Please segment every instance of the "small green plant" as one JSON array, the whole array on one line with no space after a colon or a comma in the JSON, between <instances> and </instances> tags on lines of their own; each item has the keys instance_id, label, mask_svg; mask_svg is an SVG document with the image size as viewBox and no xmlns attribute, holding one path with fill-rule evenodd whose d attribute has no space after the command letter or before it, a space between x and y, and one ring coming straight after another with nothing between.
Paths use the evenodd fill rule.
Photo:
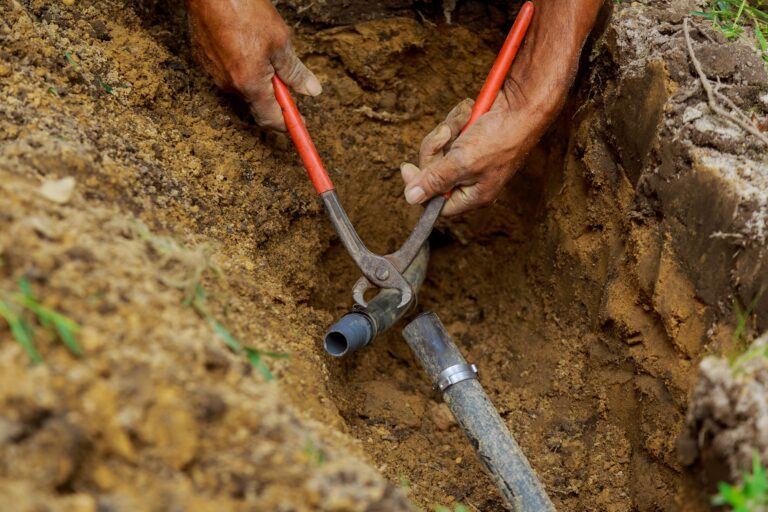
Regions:
<instances>
[{"instance_id":1,"label":"small green plant","mask_svg":"<svg viewBox=\"0 0 768 512\"><path fill-rule=\"evenodd\" d=\"M242 343L234 337L228 329L209 312L207 305L207 295L202 284L203 277L208 273L218 277L222 273L212 261L213 250L210 245L202 244L190 249L170 237L158 236L150 232L146 225L138 220L131 223L135 233L143 240L158 254L160 266L165 270L165 274L161 279L165 285L184 290L183 304L190 306L207 322L233 352L244 355L267 381L273 380L274 376L265 362L264 358L279 359L289 359L288 354L264 351L250 345Z\"/></svg>"},{"instance_id":2,"label":"small green plant","mask_svg":"<svg viewBox=\"0 0 768 512\"><path fill-rule=\"evenodd\" d=\"M70 67L84 78L82 68L74 59L70 51L66 51L64 55L67 62ZM95 76L96 80L101 88L107 93L114 96L114 88L102 80L99 76Z\"/></svg>"},{"instance_id":3,"label":"small green plant","mask_svg":"<svg viewBox=\"0 0 768 512\"><path fill-rule=\"evenodd\" d=\"M400 488L404 490L406 493L410 491L411 485L411 484L407 476L403 473L399 473L398 475Z\"/></svg>"},{"instance_id":4,"label":"small green plant","mask_svg":"<svg viewBox=\"0 0 768 512\"><path fill-rule=\"evenodd\" d=\"M80 71L80 67L78 63L74 60L70 51L66 51L64 55L67 62L74 70L78 72Z\"/></svg>"},{"instance_id":5,"label":"small green plant","mask_svg":"<svg viewBox=\"0 0 768 512\"><path fill-rule=\"evenodd\" d=\"M244 354L253 367L259 371L266 381L272 381L274 377L264 360L265 356L272 359L285 359L289 358L288 354L264 351L252 346L243 344L234 337L224 325L213 317L208 311L206 305L206 294L201 284L198 283L196 287L195 292L190 304L200 316L208 322L216 333L221 337L232 351L239 354Z\"/></svg>"},{"instance_id":6,"label":"small green plant","mask_svg":"<svg viewBox=\"0 0 768 512\"><path fill-rule=\"evenodd\" d=\"M326 457L325 451L320 447L311 439L308 438L305 444L304 452L310 462L318 467L323 465L325 463Z\"/></svg>"},{"instance_id":7,"label":"small green plant","mask_svg":"<svg viewBox=\"0 0 768 512\"><path fill-rule=\"evenodd\" d=\"M707 10L693 12L694 15L703 17L711 21L714 27L721 31L729 38L736 38L744 34L745 30L753 30L755 38L761 50L763 60L768 61L768 42L765 37L768 32L768 0L712 0Z\"/></svg>"},{"instance_id":8,"label":"small green plant","mask_svg":"<svg viewBox=\"0 0 768 512\"><path fill-rule=\"evenodd\" d=\"M446 506L440 505L434 506L434 512L469 512L466 506L460 503L456 503L452 509Z\"/></svg>"},{"instance_id":9,"label":"small green plant","mask_svg":"<svg viewBox=\"0 0 768 512\"><path fill-rule=\"evenodd\" d=\"M734 486L722 481L718 485L718 494L713 497L712 502L714 506L729 506L735 512L765 512L768 508L768 478L764 467L757 453L753 453L752 464L752 474L744 472L741 484Z\"/></svg>"},{"instance_id":10,"label":"small green plant","mask_svg":"<svg viewBox=\"0 0 768 512\"><path fill-rule=\"evenodd\" d=\"M747 363L757 357L768 357L768 345L764 346L750 346L749 328L749 322L753 315L754 311L763 295L764 290L760 290L753 298L747 306L743 307L737 297L733 302L737 321L735 329L732 336L733 346L732 350L728 357L729 364L735 377L739 376L745 371Z\"/></svg>"},{"instance_id":11,"label":"small green plant","mask_svg":"<svg viewBox=\"0 0 768 512\"><path fill-rule=\"evenodd\" d=\"M19 282L19 292L6 292L0 291L0 315L8 324L12 334L16 340L23 348L34 365L44 361L36 348L35 340L37 332L35 321L37 325L54 333L57 339L66 345L73 354L80 356L82 352L75 338L75 334L80 328L78 324L60 313L44 306L34 297L29 281L23 277Z\"/></svg>"},{"instance_id":12,"label":"small green plant","mask_svg":"<svg viewBox=\"0 0 768 512\"><path fill-rule=\"evenodd\" d=\"M763 294L763 290L760 290L753 298L746 308L742 307L738 299L734 299L734 310L737 316L737 325L733 335L734 342L743 347L747 344L747 331L748 323Z\"/></svg>"},{"instance_id":13,"label":"small green plant","mask_svg":"<svg viewBox=\"0 0 768 512\"><path fill-rule=\"evenodd\" d=\"M730 364L733 375L737 377L745 372L747 363L759 357L762 357L768 359L768 345L764 345L762 346L754 346L747 350L730 362Z\"/></svg>"}]
</instances>

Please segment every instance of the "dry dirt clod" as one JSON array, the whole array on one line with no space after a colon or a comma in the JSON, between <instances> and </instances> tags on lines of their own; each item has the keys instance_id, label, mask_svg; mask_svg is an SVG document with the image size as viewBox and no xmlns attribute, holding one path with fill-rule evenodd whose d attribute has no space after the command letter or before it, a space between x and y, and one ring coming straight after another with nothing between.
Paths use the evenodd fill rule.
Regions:
<instances>
[{"instance_id":1,"label":"dry dirt clod","mask_svg":"<svg viewBox=\"0 0 768 512\"><path fill-rule=\"evenodd\" d=\"M431 405L428 410L428 414L430 419L439 430L445 431L456 425L456 421L453 415L447 405L443 403Z\"/></svg>"},{"instance_id":2,"label":"dry dirt clod","mask_svg":"<svg viewBox=\"0 0 768 512\"><path fill-rule=\"evenodd\" d=\"M60 179L44 181L40 188L40 194L47 199L58 204L64 204L68 202L74 192L76 184L76 181L74 177L69 176Z\"/></svg>"},{"instance_id":3,"label":"dry dirt clod","mask_svg":"<svg viewBox=\"0 0 768 512\"><path fill-rule=\"evenodd\" d=\"M751 469L753 454L757 454L763 465L768 464L768 333L757 340L745 351L730 362L725 359L711 356L703 360L699 369L699 378L694 390L683 433L678 441L678 447L683 462L687 465L698 463L713 482L725 478L738 482L742 473Z\"/></svg>"}]
</instances>

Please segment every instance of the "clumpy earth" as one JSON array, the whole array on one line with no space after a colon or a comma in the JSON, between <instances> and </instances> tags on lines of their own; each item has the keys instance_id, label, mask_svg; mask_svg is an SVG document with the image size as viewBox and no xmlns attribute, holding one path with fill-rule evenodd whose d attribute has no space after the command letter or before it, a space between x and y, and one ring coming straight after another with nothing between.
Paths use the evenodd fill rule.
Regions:
<instances>
[{"instance_id":1,"label":"clumpy earth","mask_svg":"<svg viewBox=\"0 0 768 512\"><path fill-rule=\"evenodd\" d=\"M333 361L321 351L321 334L349 305L356 272L326 220L287 138L258 130L240 102L220 94L190 59L183 8L161 0L58 2L15 0L0 5L0 287L8 301L25 278L39 302L79 323L80 358L30 317L44 364L33 365L4 322L0 328L0 508L19 510L415 510L461 502L471 510L502 511L504 506L457 426L395 330L349 358ZM766 279L766 148L710 110L687 53L681 22L696 2L647 2L607 8L584 53L582 70L565 111L493 208L439 224L432 241L432 261L418 307L438 313L470 361L478 364L482 382L560 510L707 510L709 491L699 478L745 448L724 443L677 451L679 434L719 414L696 394L687 413L700 359L734 352L734 300L745 306L758 296L745 339L767 326L768 297L758 298ZM455 2L447 25L443 3L400 1L385 2L313 3L293 1L278 4L296 31L296 48L325 85L323 96L298 102L353 222L372 250L395 250L420 214L404 204L397 166L416 157L419 142L456 102L476 94L516 8L507 2ZM746 43L726 43L698 21L691 30L694 48L710 78L722 80L724 94L746 112L765 117L768 80L762 62ZM222 327L241 344L256 348L275 379L228 347ZM705 363L702 380L709 379L717 364ZM762 436L766 425L747 421Z\"/></svg>"},{"instance_id":2,"label":"clumpy earth","mask_svg":"<svg viewBox=\"0 0 768 512\"><path fill-rule=\"evenodd\" d=\"M763 335L752 344L750 348L731 361L716 357L707 357L701 362L699 380L693 392L692 403L686 419L686 428L679 441L681 455L688 465L700 460L712 480L738 480L745 468L751 468L754 455L762 461L768 459L768 335Z\"/></svg>"}]
</instances>

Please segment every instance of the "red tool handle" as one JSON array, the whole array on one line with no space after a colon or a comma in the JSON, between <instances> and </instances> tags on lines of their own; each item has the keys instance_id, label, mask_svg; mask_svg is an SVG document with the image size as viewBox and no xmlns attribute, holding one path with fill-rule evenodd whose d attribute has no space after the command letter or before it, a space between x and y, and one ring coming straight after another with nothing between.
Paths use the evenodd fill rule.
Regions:
<instances>
[{"instance_id":1,"label":"red tool handle","mask_svg":"<svg viewBox=\"0 0 768 512\"><path fill-rule=\"evenodd\" d=\"M526 34L534 13L534 4L528 0L522 7L516 18L500 51L484 83L472 110L471 116L466 125L462 128L462 132L469 128L476 120L489 111L499 93L514 60Z\"/></svg>"},{"instance_id":2,"label":"red tool handle","mask_svg":"<svg viewBox=\"0 0 768 512\"><path fill-rule=\"evenodd\" d=\"M522 7L516 18L500 51L483 85L472 110L470 118L461 131L463 133L478 119L490 110L501 89L528 29L534 13L534 4L528 0ZM444 195L447 200L452 196L452 190Z\"/></svg>"},{"instance_id":3,"label":"red tool handle","mask_svg":"<svg viewBox=\"0 0 768 512\"><path fill-rule=\"evenodd\" d=\"M292 97L287 87L278 76L274 74L272 81L277 101L281 107L286 125L316 191L321 194L334 189L332 182L323 164ZM529 1L523 5L481 90L473 108L470 119L462 129L462 133L481 116L489 111L499 92L530 24L534 10L533 4Z\"/></svg>"},{"instance_id":4,"label":"red tool handle","mask_svg":"<svg viewBox=\"0 0 768 512\"><path fill-rule=\"evenodd\" d=\"M286 126L307 171L317 193L322 194L335 188L321 160L319 155L292 97L287 87L278 76L274 75L272 79L276 99L282 109Z\"/></svg>"}]
</instances>

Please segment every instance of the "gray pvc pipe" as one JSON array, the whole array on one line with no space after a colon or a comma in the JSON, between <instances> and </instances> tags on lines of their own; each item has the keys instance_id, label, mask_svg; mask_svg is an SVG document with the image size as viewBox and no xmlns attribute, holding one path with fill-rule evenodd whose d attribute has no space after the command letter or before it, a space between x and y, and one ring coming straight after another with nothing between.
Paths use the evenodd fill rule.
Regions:
<instances>
[{"instance_id":1,"label":"gray pvc pipe","mask_svg":"<svg viewBox=\"0 0 768 512\"><path fill-rule=\"evenodd\" d=\"M456 379L467 379L448 385L443 391L443 398L459 424L464 430L479 458L486 468L507 504L515 512L555 511L554 507L533 469L486 394L477 378L467 378L472 372L456 373ZM445 386L444 370L468 364L435 313L423 313L403 329L403 335L419 361L426 370L436 388L440 382Z\"/></svg>"},{"instance_id":2,"label":"gray pvc pipe","mask_svg":"<svg viewBox=\"0 0 768 512\"><path fill-rule=\"evenodd\" d=\"M369 344L374 338L387 330L415 306L418 294L426 274L429 257L429 243L426 242L403 275L413 289L414 298L409 305L399 309L400 294L397 290L385 289L370 301L366 308L358 308L347 313L328 329L324 337L324 348L329 355L336 357L341 357L349 354Z\"/></svg>"}]
</instances>

